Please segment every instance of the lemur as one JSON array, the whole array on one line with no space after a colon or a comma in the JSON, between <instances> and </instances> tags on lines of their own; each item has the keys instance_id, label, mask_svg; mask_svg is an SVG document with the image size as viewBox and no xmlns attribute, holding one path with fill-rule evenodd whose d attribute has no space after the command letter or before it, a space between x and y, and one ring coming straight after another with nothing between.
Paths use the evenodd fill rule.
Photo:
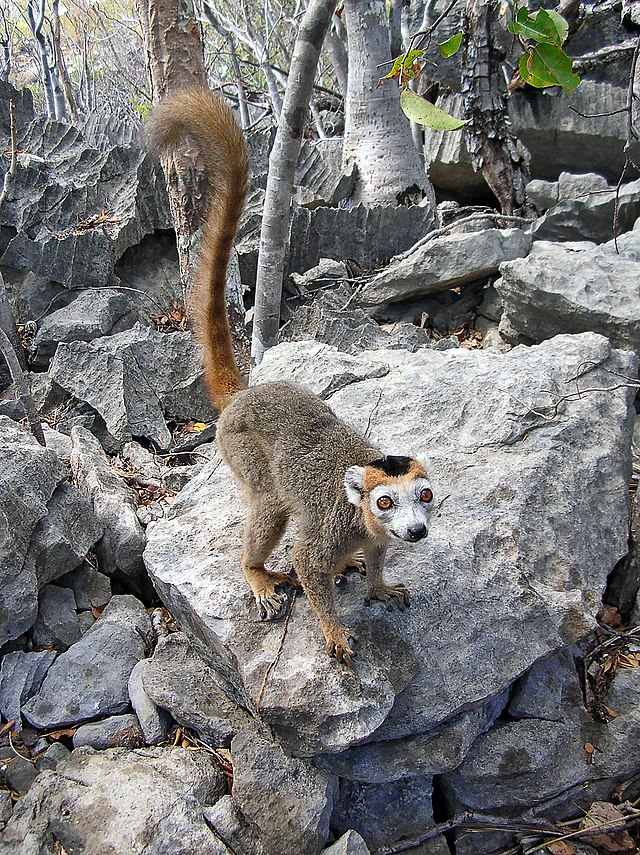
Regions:
<instances>
[{"instance_id":1,"label":"lemur","mask_svg":"<svg viewBox=\"0 0 640 855\"><path fill-rule=\"evenodd\" d=\"M291 382L269 382L246 389L233 354L225 298L226 269L247 191L248 160L243 135L224 99L205 89L189 88L172 93L154 109L146 127L150 142L160 153L174 151L187 135L197 144L206 165L208 180L208 206L192 297L195 333L204 351L205 382L215 407L221 411L217 425L217 441L222 457L243 490L246 510L241 567L255 598L261 620L278 617L288 600L281 586L293 577L269 572L264 566L292 517L297 523L298 535L291 555L299 583L319 618L328 654L350 667L354 653L351 643L356 637L352 629L339 624L334 598L334 577L349 565L355 552L363 551L366 567L367 601L375 599L408 607L411 595L404 585L384 582L383 566L387 545L393 538L413 544L426 536L434 498L424 463L415 458L384 454L343 421L316 395Z\"/></svg>"}]
</instances>

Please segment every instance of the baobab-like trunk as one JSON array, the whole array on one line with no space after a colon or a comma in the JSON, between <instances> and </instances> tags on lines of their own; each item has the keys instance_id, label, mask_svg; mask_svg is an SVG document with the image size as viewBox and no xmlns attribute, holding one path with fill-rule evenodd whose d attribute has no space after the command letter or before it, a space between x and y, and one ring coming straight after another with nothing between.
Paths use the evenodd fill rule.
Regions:
<instances>
[{"instance_id":1,"label":"baobab-like trunk","mask_svg":"<svg viewBox=\"0 0 640 855\"><path fill-rule=\"evenodd\" d=\"M435 197L412 138L410 124L400 108L398 87L395 81L389 80L376 88L377 81L390 67L391 56L388 26L384 0L345 0L344 6L348 38L349 62L343 166L357 165L356 183L352 202L370 205L378 203L401 204L428 196L435 208Z\"/></svg>"},{"instance_id":2,"label":"baobab-like trunk","mask_svg":"<svg viewBox=\"0 0 640 855\"><path fill-rule=\"evenodd\" d=\"M464 18L464 32L462 62L462 92L465 117L471 120L465 129L467 144L474 168L481 171L488 185L498 200L504 214L512 214L515 207L523 204L525 177L521 159L515 140L509 132L506 122L507 115L506 102L500 79L500 66L504 56L495 44L492 35L492 24L497 19L497 3L484 0L467 0Z\"/></svg>"},{"instance_id":3,"label":"baobab-like trunk","mask_svg":"<svg viewBox=\"0 0 640 855\"><path fill-rule=\"evenodd\" d=\"M279 324L284 260L288 237L293 179L319 55L335 6L335 0L310 0L299 30L294 50L283 107L269 161L269 169L261 232L256 288L256 297L251 354L256 364L261 361L265 350L276 343Z\"/></svg>"}]
</instances>

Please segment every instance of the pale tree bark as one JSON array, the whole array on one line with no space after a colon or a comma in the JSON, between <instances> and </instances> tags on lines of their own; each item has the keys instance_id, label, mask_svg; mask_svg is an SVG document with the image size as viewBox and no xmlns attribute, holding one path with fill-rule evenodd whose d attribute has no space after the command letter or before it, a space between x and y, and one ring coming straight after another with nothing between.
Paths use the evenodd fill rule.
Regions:
<instances>
[{"instance_id":1,"label":"pale tree bark","mask_svg":"<svg viewBox=\"0 0 640 855\"><path fill-rule=\"evenodd\" d=\"M137 0L138 11L142 27L154 104L170 92L193 86L206 88L207 84L200 27L197 21L191 0ZM206 210L207 183L200 153L186 139L180 151L162 158L172 216L176 233L181 282L186 307L189 312L189 295L197 263L201 222ZM244 326L244 309L240 290L234 286L227 286L231 330L235 354L241 367L247 365L248 342Z\"/></svg>"},{"instance_id":2,"label":"pale tree bark","mask_svg":"<svg viewBox=\"0 0 640 855\"><path fill-rule=\"evenodd\" d=\"M251 48L257 59L266 82L268 94L275 115L278 119L282 110L282 97L277 82L276 76L272 64L269 49L267 44L255 30L251 22L249 15L245 13L245 22L247 37L247 43Z\"/></svg>"},{"instance_id":3,"label":"pale tree bark","mask_svg":"<svg viewBox=\"0 0 640 855\"><path fill-rule=\"evenodd\" d=\"M209 3L204 3L202 7L203 12L207 20L211 25L225 40L229 54L232 67L234 72L240 117L240 124L243 129L248 127L250 123L244 84L238 58L234 36L230 29L224 26Z\"/></svg>"},{"instance_id":4,"label":"pale tree bark","mask_svg":"<svg viewBox=\"0 0 640 855\"><path fill-rule=\"evenodd\" d=\"M56 106L52 76L46 37L44 30L45 20L45 0L28 0L27 11L29 26L37 46L43 94L49 118L56 119Z\"/></svg>"},{"instance_id":5,"label":"pale tree bark","mask_svg":"<svg viewBox=\"0 0 640 855\"><path fill-rule=\"evenodd\" d=\"M59 11L59 0L52 0L53 28L52 38L55 63L61 86L61 92L64 102L64 112L71 118L72 122L76 122L78 117L72 87L62 49L61 40L61 25Z\"/></svg>"},{"instance_id":6,"label":"pale tree bark","mask_svg":"<svg viewBox=\"0 0 640 855\"><path fill-rule=\"evenodd\" d=\"M506 100L500 74L500 67L505 55L494 42L492 31L497 20L498 10L496 0L467 0L463 23L464 34L462 60L462 93L465 118L471 120L464 130L474 169L481 171L489 187L497 198L503 213L509 215L524 202L526 177L515 139L508 130Z\"/></svg>"},{"instance_id":7,"label":"pale tree bark","mask_svg":"<svg viewBox=\"0 0 640 855\"><path fill-rule=\"evenodd\" d=\"M294 50L283 107L269 161L269 170L261 232L251 353L254 363L261 363L265 350L276 343L279 325L284 261L288 238L293 180L320 51L335 7L335 0L310 0L299 30Z\"/></svg>"},{"instance_id":8,"label":"pale tree bark","mask_svg":"<svg viewBox=\"0 0 640 855\"><path fill-rule=\"evenodd\" d=\"M339 92L346 99L348 81L348 58L346 40L346 31L341 17L336 13L333 14L331 24L326 37L324 46L334 71Z\"/></svg>"},{"instance_id":9,"label":"pale tree bark","mask_svg":"<svg viewBox=\"0 0 640 855\"><path fill-rule=\"evenodd\" d=\"M0 80L8 81L12 70L12 36L15 25L10 19L7 8L0 7L0 48L2 53L2 57L0 61Z\"/></svg>"},{"instance_id":10,"label":"pale tree bark","mask_svg":"<svg viewBox=\"0 0 640 855\"><path fill-rule=\"evenodd\" d=\"M435 209L435 196L412 138L410 124L400 109L398 85L390 79L376 88L376 84L389 65L379 67L391 59L389 33L384 0L345 0L344 6L348 38L349 64L343 167L348 168L354 163L357 169L354 194L350 201L354 204L401 204L427 197Z\"/></svg>"}]
</instances>

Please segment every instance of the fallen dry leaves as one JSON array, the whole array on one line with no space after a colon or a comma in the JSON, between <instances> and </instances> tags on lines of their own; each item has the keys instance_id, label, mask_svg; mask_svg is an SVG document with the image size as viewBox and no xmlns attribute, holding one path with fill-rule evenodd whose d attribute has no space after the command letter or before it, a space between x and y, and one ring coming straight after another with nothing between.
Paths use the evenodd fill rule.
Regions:
<instances>
[{"instance_id":1,"label":"fallen dry leaves","mask_svg":"<svg viewBox=\"0 0 640 855\"><path fill-rule=\"evenodd\" d=\"M187 328L187 320L185 310L174 298L167 310L161 313L153 314L149 316L150 320L157 331L165 333L169 333L177 331L185 331Z\"/></svg>"},{"instance_id":2,"label":"fallen dry leaves","mask_svg":"<svg viewBox=\"0 0 640 855\"><path fill-rule=\"evenodd\" d=\"M635 841L626 829L625 825L626 819L625 814L618 808L610 803L597 801L592 803L586 815L580 823L579 829L584 832L591 829L604 830L602 834L589 835L586 839L587 843L603 853L627 853L631 854L637 852L637 847Z\"/></svg>"}]
</instances>

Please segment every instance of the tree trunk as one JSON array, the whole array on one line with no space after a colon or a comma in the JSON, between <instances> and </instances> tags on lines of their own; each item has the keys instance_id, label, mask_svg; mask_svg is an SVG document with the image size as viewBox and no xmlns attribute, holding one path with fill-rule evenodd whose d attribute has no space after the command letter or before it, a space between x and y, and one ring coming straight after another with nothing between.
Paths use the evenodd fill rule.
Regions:
<instances>
[{"instance_id":1,"label":"tree trunk","mask_svg":"<svg viewBox=\"0 0 640 855\"><path fill-rule=\"evenodd\" d=\"M325 41L325 47L335 73L338 89L343 98L346 98L348 83L348 59L346 43L346 31L342 20L336 12L332 17L332 22L327 34Z\"/></svg>"},{"instance_id":2,"label":"tree trunk","mask_svg":"<svg viewBox=\"0 0 640 855\"><path fill-rule=\"evenodd\" d=\"M413 142L409 120L405 117L400 108L398 87L395 81L386 81L376 88L376 84L389 65L380 66L391 61L389 34L384 0L345 0L344 5L348 38L349 56L348 90L346 104L346 121L343 157L343 168L356 164L357 169L356 184L351 203L370 205L381 203L401 204L427 196L435 209L435 196Z\"/></svg>"},{"instance_id":3,"label":"tree trunk","mask_svg":"<svg viewBox=\"0 0 640 855\"><path fill-rule=\"evenodd\" d=\"M45 0L29 0L27 9L29 25L37 46L44 100L46 104L48 118L56 119L56 109L46 38L43 29L45 18Z\"/></svg>"},{"instance_id":4,"label":"tree trunk","mask_svg":"<svg viewBox=\"0 0 640 855\"><path fill-rule=\"evenodd\" d=\"M462 62L462 92L465 117L471 120L465 129L467 144L474 168L481 171L488 185L496 197L503 213L509 215L524 202L524 187L526 180L521 159L515 140L509 132L506 122L507 112L505 96L501 87L500 66L504 56L495 45L492 34L492 25L497 19L497 5L495 0L467 0L463 26L464 32Z\"/></svg>"},{"instance_id":5,"label":"tree trunk","mask_svg":"<svg viewBox=\"0 0 640 855\"><path fill-rule=\"evenodd\" d=\"M61 25L59 13L59 0L53 0L52 4L53 20L53 43L55 62L61 86L64 103L64 111L71 118L72 122L76 122L78 117L71 83L65 61L61 43Z\"/></svg>"},{"instance_id":6,"label":"tree trunk","mask_svg":"<svg viewBox=\"0 0 640 855\"><path fill-rule=\"evenodd\" d=\"M256 297L251 354L255 363L261 362L266 349L276 343L279 324L284 260L288 239L292 185L316 69L322 44L335 7L335 0L310 0L299 30L294 50L284 102L273 147L269 159L269 170L261 232L256 288Z\"/></svg>"}]
</instances>

